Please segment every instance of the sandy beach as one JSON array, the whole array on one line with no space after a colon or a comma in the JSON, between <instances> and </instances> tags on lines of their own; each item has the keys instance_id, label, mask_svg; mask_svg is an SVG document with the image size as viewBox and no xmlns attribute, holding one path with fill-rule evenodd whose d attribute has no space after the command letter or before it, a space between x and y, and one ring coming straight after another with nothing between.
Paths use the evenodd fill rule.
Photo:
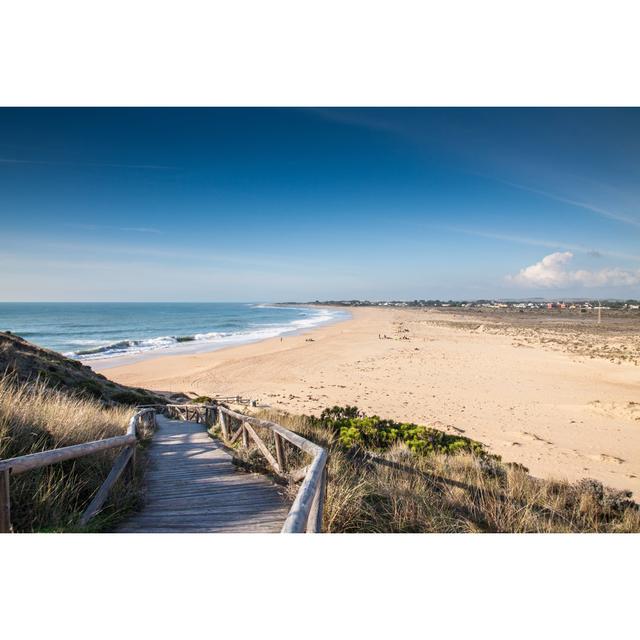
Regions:
<instances>
[{"instance_id":1,"label":"sandy beach","mask_svg":"<svg viewBox=\"0 0 640 640\"><path fill-rule=\"evenodd\" d=\"M640 494L640 366L629 360L617 361L562 347L562 340L532 339L531 330L461 322L458 315L434 311L401 309L355 308L352 319L298 335L206 353L162 356L102 371L115 382L162 391L181 391L207 395L240 394L291 412L318 414L326 405L353 404L370 414L431 425L479 440L506 461L524 464L534 476L569 479L593 477L612 487L633 490L636 500Z\"/></svg>"}]
</instances>

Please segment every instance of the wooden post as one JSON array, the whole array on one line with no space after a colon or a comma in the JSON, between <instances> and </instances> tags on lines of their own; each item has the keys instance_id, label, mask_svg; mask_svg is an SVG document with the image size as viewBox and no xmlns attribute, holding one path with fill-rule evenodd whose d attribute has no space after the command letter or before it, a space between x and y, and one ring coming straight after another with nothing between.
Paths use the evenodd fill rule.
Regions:
<instances>
[{"instance_id":1,"label":"wooden post","mask_svg":"<svg viewBox=\"0 0 640 640\"><path fill-rule=\"evenodd\" d=\"M100 511L102 506L106 500L112 487L126 468L128 462L130 464L128 473L134 473L134 460L136 443L134 443L123 450L118 457L108 475L91 502L79 520L79 525L84 526Z\"/></svg>"},{"instance_id":2,"label":"wooden post","mask_svg":"<svg viewBox=\"0 0 640 640\"><path fill-rule=\"evenodd\" d=\"M0 472L0 533L12 533L10 507L10 472L8 469Z\"/></svg>"},{"instance_id":3,"label":"wooden post","mask_svg":"<svg viewBox=\"0 0 640 640\"><path fill-rule=\"evenodd\" d=\"M131 446L131 456L129 464L130 469L129 470L129 477L132 482L135 477L135 472L137 453L137 443L133 443Z\"/></svg>"},{"instance_id":4,"label":"wooden post","mask_svg":"<svg viewBox=\"0 0 640 640\"><path fill-rule=\"evenodd\" d=\"M287 470L286 465L286 456L283 442L282 438L278 433L274 432L274 436L277 462L280 469L280 473L285 474Z\"/></svg>"},{"instance_id":5,"label":"wooden post","mask_svg":"<svg viewBox=\"0 0 640 640\"><path fill-rule=\"evenodd\" d=\"M229 440L229 433L227 425L227 419L225 415L222 411L219 410L219 416L222 433L225 440Z\"/></svg>"},{"instance_id":6,"label":"wooden post","mask_svg":"<svg viewBox=\"0 0 640 640\"><path fill-rule=\"evenodd\" d=\"M327 480L327 466L325 465L320 482L312 503L307 524L307 533L322 533L322 528L323 514Z\"/></svg>"},{"instance_id":7,"label":"wooden post","mask_svg":"<svg viewBox=\"0 0 640 640\"><path fill-rule=\"evenodd\" d=\"M247 430L244 423L242 425L242 443L244 448L248 448L249 446L249 438Z\"/></svg>"}]
</instances>

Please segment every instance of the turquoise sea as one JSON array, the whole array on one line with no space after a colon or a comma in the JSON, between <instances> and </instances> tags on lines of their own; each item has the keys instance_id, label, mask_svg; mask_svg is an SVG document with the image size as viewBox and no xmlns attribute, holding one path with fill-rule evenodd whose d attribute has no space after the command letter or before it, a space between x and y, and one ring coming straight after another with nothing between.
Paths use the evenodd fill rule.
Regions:
<instances>
[{"instance_id":1,"label":"turquoise sea","mask_svg":"<svg viewBox=\"0 0 640 640\"><path fill-rule=\"evenodd\" d=\"M173 353L203 351L290 334L349 317L346 311L312 307L291 307L252 303L0 303L0 331L11 331L36 344L84 361L164 351Z\"/></svg>"}]
</instances>

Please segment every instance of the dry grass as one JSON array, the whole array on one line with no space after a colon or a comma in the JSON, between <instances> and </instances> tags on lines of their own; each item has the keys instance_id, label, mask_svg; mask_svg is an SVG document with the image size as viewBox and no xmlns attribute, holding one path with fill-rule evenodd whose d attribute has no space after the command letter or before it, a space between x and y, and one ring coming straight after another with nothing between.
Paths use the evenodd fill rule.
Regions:
<instances>
[{"instance_id":1,"label":"dry grass","mask_svg":"<svg viewBox=\"0 0 640 640\"><path fill-rule=\"evenodd\" d=\"M257 416L274 421L329 449L328 486L323 530L331 532L640 532L640 513L627 494L604 487L590 479L575 483L535 479L524 468L501 463L491 458L462 453L454 455L436 454L418 456L400 444L381 454L346 451L329 430L305 417L263 410ZM301 454L288 446L290 469L307 464ZM255 450L238 454L246 460L255 462L257 457ZM293 496L299 485L290 485L289 490Z\"/></svg>"},{"instance_id":2,"label":"dry grass","mask_svg":"<svg viewBox=\"0 0 640 640\"><path fill-rule=\"evenodd\" d=\"M98 401L53 390L40 383L30 385L18 384L9 376L0 376L0 458L7 458L124 434L132 411L130 407L105 408ZM62 531L77 530L77 520L107 475L120 449L116 449L30 471L11 478L11 502L12 520L15 531ZM136 504L140 489L140 471L132 483L118 482L113 489L106 509L90 526L92 530L99 530L114 523L123 513Z\"/></svg>"}]
</instances>

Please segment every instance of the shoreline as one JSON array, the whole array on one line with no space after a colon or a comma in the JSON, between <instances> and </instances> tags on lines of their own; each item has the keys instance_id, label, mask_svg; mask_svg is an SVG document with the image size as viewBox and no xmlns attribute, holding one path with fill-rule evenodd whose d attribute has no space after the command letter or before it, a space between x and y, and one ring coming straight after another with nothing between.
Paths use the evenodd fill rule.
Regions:
<instances>
[{"instance_id":1,"label":"shoreline","mask_svg":"<svg viewBox=\"0 0 640 640\"><path fill-rule=\"evenodd\" d=\"M317 328L347 321L352 317L350 311L329 305L317 305L311 306L303 304L296 305L290 304L286 307L313 308L323 308L338 311L349 317L334 317L313 326L285 330L278 336L266 338L253 338L228 344L196 340L177 343L170 346L134 353L108 357L87 359L77 358L81 363L92 368L95 372L101 372L116 367L128 366L144 361L170 356L207 353L234 348L248 344L254 344L269 340L292 335L301 335Z\"/></svg>"},{"instance_id":2,"label":"shoreline","mask_svg":"<svg viewBox=\"0 0 640 640\"><path fill-rule=\"evenodd\" d=\"M105 374L116 382L161 391L194 393L198 395L244 395L291 413L317 414L327 406L351 404L372 415L433 426L451 433L461 433L480 442L507 462L523 463L534 476L574 481L590 476L611 487L633 491L636 498L640 495L640 404L636 403L640 384L640 367L548 348L545 344L525 343L510 334L449 325L442 320L460 320L454 313L399 309L351 308L351 319L313 328L305 333L196 354L163 356L105 370Z\"/></svg>"}]
</instances>

